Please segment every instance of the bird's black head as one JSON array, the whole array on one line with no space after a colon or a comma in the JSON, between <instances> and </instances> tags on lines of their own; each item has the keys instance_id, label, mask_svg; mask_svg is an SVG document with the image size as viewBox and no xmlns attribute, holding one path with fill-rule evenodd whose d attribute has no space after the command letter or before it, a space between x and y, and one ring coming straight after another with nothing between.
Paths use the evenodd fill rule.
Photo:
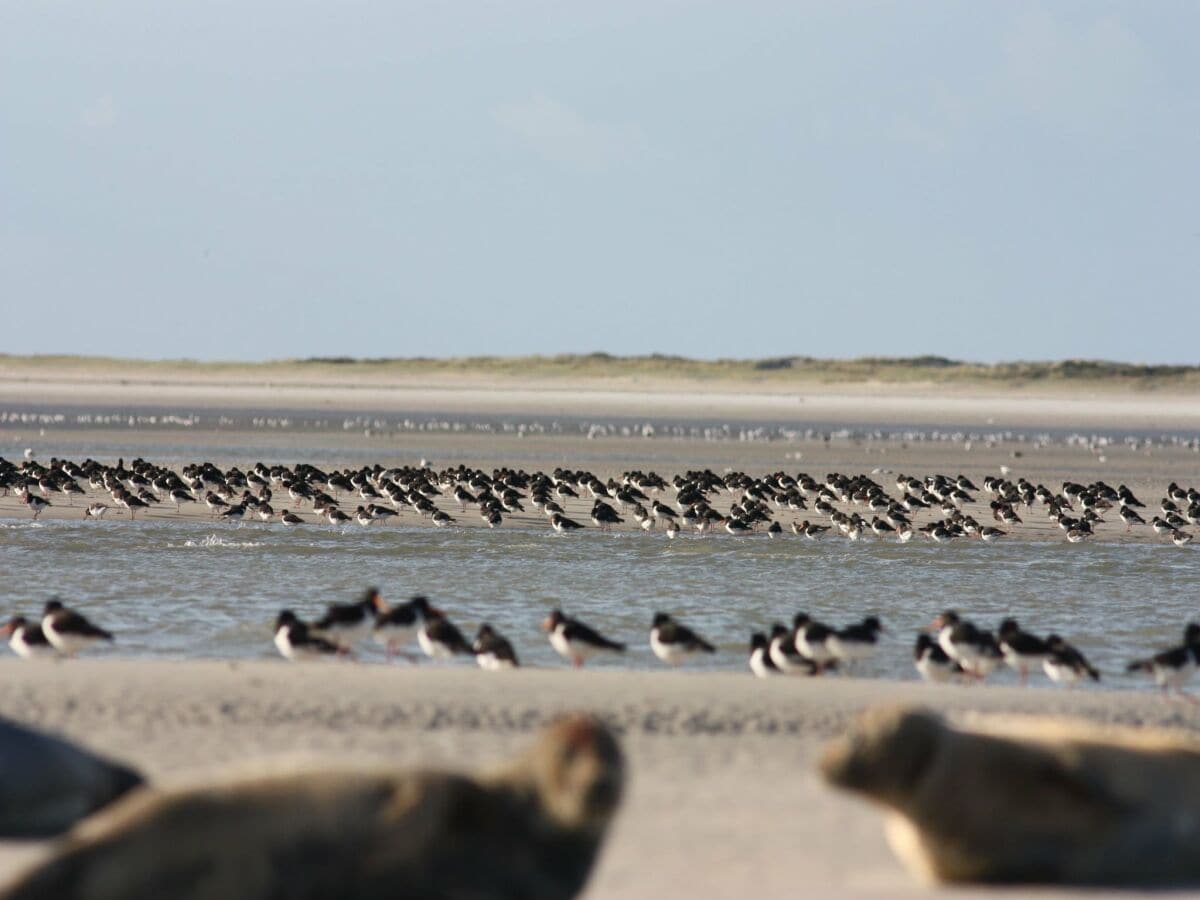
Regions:
<instances>
[{"instance_id":1,"label":"bird's black head","mask_svg":"<svg viewBox=\"0 0 1200 900\"><path fill-rule=\"evenodd\" d=\"M773 639L779 637L786 637L789 632L788 628L782 623L777 622L772 625L770 636Z\"/></svg>"},{"instance_id":2,"label":"bird's black head","mask_svg":"<svg viewBox=\"0 0 1200 900\"><path fill-rule=\"evenodd\" d=\"M917 637L914 651L916 658L920 658L923 653L933 647L933 641L929 634L925 632L920 632Z\"/></svg>"},{"instance_id":3,"label":"bird's black head","mask_svg":"<svg viewBox=\"0 0 1200 900\"><path fill-rule=\"evenodd\" d=\"M44 612L46 615L62 610L64 607L63 603L58 598L52 598L45 603Z\"/></svg>"},{"instance_id":4,"label":"bird's black head","mask_svg":"<svg viewBox=\"0 0 1200 900\"><path fill-rule=\"evenodd\" d=\"M477 639L491 638L495 633L492 626L488 623L484 623L480 625L477 634Z\"/></svg>"},{"instance_id":5,"label":"bird's black head","mask_svg":"<svg viewBox=\"0 0 1200 900\"><path fill-rule=\"evenodd\" d=\"M27 624L26 618L20 615L16 615L9 620L0 632L6 635L11 635L15 633L17 629L21 628Z\"/></svg>"},{"instance_id":6,"label":"bird's black head","mask_svg":"<svg viewBox=\"0 0 1200 900\"><path fill-rule=\"evenodd\" d=\"M767 640L765 635L761 632L756 632L752 634L750 642L750 650L765 649L767 646Z\"/></svg>"},{"instance_id":7,"label":"bird's black head","mask_svg":"<svg viewBox=\"0 0 1200 900\"><path fill-rule=\"evenodd\" d=\"M422 616L428 616L431 609L428 599L425 596L419 595L411 597L410 604L415 611Z\"/></svg>"},{"instance_id":8,"label":"bird's black head","mask_svg":"<svg viewBox=\"0 0 1200 900\"><path fill-rule=\"evenodd\" d=\"M671 617L667 614L662 612L656 612L653 618L652 627L659 627L665 625L670 622Z\"/></svg>"},{"instance_id":9,"label":"bird's black head","mask_svg":"<svg viewBox=\"0 0 1200 900\"><path fill-rule=\"evenodd\" d=\"M542 623L542 630L548 632L553 630L566 620L564 613L559 609L554 609Z\"/></svg>"},{"instance_id":10,"label":"bird's black head","mask_svg":"<svg viewBox=\"0 0 1200 900\"><path fill-rule=\"evenodd\" d=\"M1020 629L1016 620L1010 617L1003 620L999 626L998 633L1002 638L1017 633Z\"/></svg>"},{"instance_id":11,"label":"bird's black head","mask_svg":"<svg viewBox=\"0 0 1200 900\"><path fill-rule=\"evenodd\" d=\"M1200 624L1193 622L1187 625L1184 632L1184 639L1185 643L1191 645L1196 644L1200 644Z\"/></svg>"},{"instance_id":12,"label":"bird's black head","mask_svg":"<svg viewBox=\"0 0 1200 900\"><path fill-rule=\"evenodd\" d=\"M863 619L862 624L863 627L870 632L877 632L882 631L882 625L879 619L874 616L868 616Z\"/></svg>"},{"instance_id":13,"label":"bird's black head","mask_svg":"<svg viewBox=\"0 0 1200 900\"><path fill-rule=\"evenodd\" d=\"M805 613L797 613L793 619L793 627L798 629L808 624L811 620L809 616Z\"/></svg>"},{"instance_id":14,"label":"bird's black head","mask_svg":"<svg viewBox=\"0 0 1200 900\"><path fill-rule=\"evenodd\" d=\"M279 612L276 621L276 630L287 625L296 624L299 620L293 611L289 609L285 609Z\"/></svg>"}]
</instances>

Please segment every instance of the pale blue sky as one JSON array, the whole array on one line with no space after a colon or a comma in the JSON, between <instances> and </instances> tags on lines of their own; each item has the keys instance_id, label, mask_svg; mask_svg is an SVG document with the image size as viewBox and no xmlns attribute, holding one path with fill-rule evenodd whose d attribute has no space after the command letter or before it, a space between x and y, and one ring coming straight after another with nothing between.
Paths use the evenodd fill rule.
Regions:
<instances>
[{"instance_id":1,"label":"pale blue sky","mask_svg":"<svg viewBox=\"0 0 1200 900\"><path fill-rule=\"evenodd\" d=\"M601 3L27 2L0 0L0 347L10 351L242 359L344 354L390 356L587 351L676 353L697 356L941 354L977 360L1097 357L1153 362L1200 362L1200 4L1192 2Z\"/></svg>"}]
</instances>

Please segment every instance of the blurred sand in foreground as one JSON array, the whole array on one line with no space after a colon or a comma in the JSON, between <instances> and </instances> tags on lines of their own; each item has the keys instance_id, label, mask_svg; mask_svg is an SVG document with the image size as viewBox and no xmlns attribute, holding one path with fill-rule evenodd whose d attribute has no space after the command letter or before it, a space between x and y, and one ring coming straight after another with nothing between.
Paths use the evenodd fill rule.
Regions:
<instances>
[{"instance_id":1,"label":"blurred sand in foreground","mask_svg":"<svg viewBox=\"0 0 1200 900\"><path fill-rule=\"evenodd\" d=\"M631 765L630 790L587 895L598 898L658 898L688 894L705 897L912 896L926 891L908 878L885 846L879 814L867 804L824 787L814 767L823 747L865 707L883 703L923 703L953 715L1022 712L1078 715L1102 723L1162 725L1200 731L1200 711L1185 704L1164 704L1153 695L1118 692L1069 693L1047 689L962 688L835 678L762 682L743 674L533 670L491 675L468 668L341 663L295 666L281 662L140 662L83 660L57 664L0 663L0 714L53 730L141 767L154 780L178 784L214 775L336 765L379 764L473 767L500 759L520 747L543 721L564 710L593 710L621 729ZM40 850L9 846L0 855L0 871L7 872ZM953 890L938 896L971 896L971 891Z\"/></svg>"}]
</instances>

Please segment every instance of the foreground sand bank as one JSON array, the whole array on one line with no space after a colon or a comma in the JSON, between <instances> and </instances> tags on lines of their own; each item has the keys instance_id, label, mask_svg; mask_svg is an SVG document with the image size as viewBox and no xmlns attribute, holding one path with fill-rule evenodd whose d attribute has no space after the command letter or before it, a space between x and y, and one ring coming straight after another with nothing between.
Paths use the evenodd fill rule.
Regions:
<instances>
[{"instance_id":1,"label":"foreground sand bank","mask_svg":"<svg viewBox=\"0 0 1200 900\"><path fill-rule=\"evenodd\" d=\"M1099 722L1172 726L1200 732L1200 710L1183 703L1167 704L1150 695L1121 692L1071 693L1040 689L930 687L921 684L837 679L761 682L745 674L524 671L491 676L468 668L344 665L290 666L284 663L81 661L58 664L0 663L0 714L67 735L141 767L155 780L179 784L215 774L327 764L483 765L520 747L540 724L561 711L584 709L600 714L621 729L632 767L631 790L587 896L599 898L659 898L687 893L705 897L888 896L922 894L885 849L878 815L858 801L832 793L820 783L812 765L824 744L865 707L882 703L921 703L959 715L975 712L1024 712L1080 715ZM8 846L0 854L2 874L40 850Z\"/></svg>"}]
</instances>

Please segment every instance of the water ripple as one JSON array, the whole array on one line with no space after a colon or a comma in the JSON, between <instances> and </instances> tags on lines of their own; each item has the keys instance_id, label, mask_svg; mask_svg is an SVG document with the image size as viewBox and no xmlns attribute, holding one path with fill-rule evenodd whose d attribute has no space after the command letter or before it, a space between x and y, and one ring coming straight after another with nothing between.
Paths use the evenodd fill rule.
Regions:
<instances>
[{"instance_id":1,"label":"water ripple","mask_svg":"<svg viewBox=\"0 0 1200 900\"><path fill-rule=\"evenodd\" d=\"M1199 617L1200 555L1194 548L1094 543L1075 545L1014 541L998 544L909 545L757 539L684 538L671 542L642 535L586 533L564 537L528 529L446 531L423 528L294 530L248 524L215 531L211 523L149 522L138 525L60 521L43 523L1 523L0 558L5 572L0 613L33 613L51 594L60 594L118 632L120 653L142 656L258 657L271 653L270 630L275 612L286 606L313 616L329 601L350 599L365 585L378 584L393 601L420 591L445 606L466 631L486 619L509 635L526 661L559 666L537 625L556 604L632 645L627 658L599 665L656 666L645 642L649 619L655 610L674 612L717 643L723 651L702 665L742 670L748 633L803 611L837 625L877 612L890 630L887 648L862 671L895 677L912 678L909 650L913 633L944 608L957 608L989 626L1010 613L1038 631L1064 633L1122 686L1130 683L1116 675L1129 655L1176 642L1184 621Z\"/></svg>"}]
</instances>

